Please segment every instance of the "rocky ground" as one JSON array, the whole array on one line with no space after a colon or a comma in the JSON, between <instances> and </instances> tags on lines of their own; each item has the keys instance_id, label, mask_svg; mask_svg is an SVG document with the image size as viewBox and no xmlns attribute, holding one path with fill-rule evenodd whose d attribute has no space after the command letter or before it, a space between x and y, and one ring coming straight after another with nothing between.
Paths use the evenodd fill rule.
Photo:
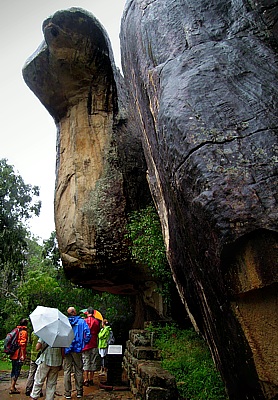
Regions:
<instances>
[{"instance_id":1,"label":"rocky ground","mask_svg":"<svg viewBox=\"0 0 278 400\"><path fill-rule=\"evenodd\" d=\"M84 387L84 394L83 399L106 400L134 400L134 396L132 395L131 391L124 387L111 387L106 385L106 377L95 374L94 381L94 385L89 387ZM17 387L21 394L15 394L11 395L9 394L10 384L10 371L0 371L0 400L24 400L28 399L25 394L25 388L27 377L27 372L22 371L20 378L19 378ZM64 399L63 372L62 370L59 375L56 391L55 400ZM77 400L76 391L77 390L73 390L72 396L72 400ZM40 398L45 400L45 388L43 388L44 397ZM74 383L72 388L74 389Z\"/></svg>"}]
</instances>

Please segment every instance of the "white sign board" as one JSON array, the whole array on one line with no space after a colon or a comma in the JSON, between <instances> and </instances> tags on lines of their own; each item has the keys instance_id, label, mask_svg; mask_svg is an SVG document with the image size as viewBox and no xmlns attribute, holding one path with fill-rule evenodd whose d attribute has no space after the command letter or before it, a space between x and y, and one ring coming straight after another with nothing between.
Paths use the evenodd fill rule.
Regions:
<instances>
[{"instance_id":1,"label":"white sign board","mask_svg":"<svg viewBox=\"0 0 278 400\"><path fill-rule=\"evenodd\" d=\"M108 354L122 354L122 345L109 345L108 348Z\"/></svg>"}]
</instances>

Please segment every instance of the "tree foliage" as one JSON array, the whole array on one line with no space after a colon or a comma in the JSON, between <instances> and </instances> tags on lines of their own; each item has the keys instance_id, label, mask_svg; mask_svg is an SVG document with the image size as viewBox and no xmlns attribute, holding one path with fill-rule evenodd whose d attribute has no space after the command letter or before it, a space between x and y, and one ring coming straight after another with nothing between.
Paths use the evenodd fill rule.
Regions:
<instances>
[{"instance_id":1,"label":"tree foliage","mask_svg":"<svg viewBox=\"0 0 278 400\"><path fill-rule=\"evenodd\" d=\"M54 230L51 234L49 239L43 241L43 258L48 259L53 263L51 264L57 266L61 265L60 253L59 252L57 240L55 231Z\"/></svg>"},{"instance_id":2,"label":"tree foliage","mask_svg":"<svg viewBox=\"0 0 278 400\"><path fill-rule=\"evenodd\" d=\"M161 292L166 302L169 302L170 296L170 289L173 284L173 280L170 268L166 256L165 247L159 218L154 206L149 206L144 209L132 212L129 216L128 231L128 236L131 241L132 249L132 258L138 263L147 266L156 280L162 284L162 288Z\"/></svg>"},{"instance_id":3,"label":"tree foliage","mask_svg":"<svg viewBox=\"0 0 278 400\"><path fill-rule=\"evenodd\" d=\"M39 215L41 205L41 201L34 202L33 197L35 196L39 196L39 190L38 186L33 186L29 184L25 184L21 176L14 171L14 167L8 164L6 159L0 159L0 198L1 222L6 224L7 226L12 225L16 225L21 222L30 218L34 215Z\"/></svg>"},{"instance_id":4,"label":"tree foliage","mask_svg":"<svg viewBox=\"0 0 278 400\"><path fill-rule=\"evenodd\" d=\"M25 184L21 176L15 173L13 166L9 165L6 159L1 159L0 164L0 283L1 287L0 298L0 334L2 338L17 324L22 317L26 318L38 305L59 308L64 314L69 306L73 306L79 311L90 306L97 309L110 319L110 323L123 327L127 332L132 316L131 308L127 298L106 294L100 294L90 289L86 289L72 283L66 279L62 266L55 232L51 233L49 239L43 241L43 245L39 244L38 240L30 234L27 223L30 218L39 214L41 205L40 200L35 200L39 195L38 187Z\"/></svg>"},{"instance_id":5,"label":"tree foliage","mask_svg":"<svg viewBox=\"0 0 278 400\"><path fill-rule=\"evenodd\" d=\"M80 287L67 280L60 262L56 262L59 254L55 232L52 232L50 238L40 245L35 238L27 238L26 259L21 277L14 286L14 292L0 298L0 337L5 337L6 333L12 329L18 322L21 318L26 317L39 305L57 308L66 315L68 306L74 306L79 311L90 306L100 311L105 317L109 319L117 338L123 337L127 340L126 334L131 324L133 316L128 297L122 297L106 293L99 294L91 289Z\"/></svg>"},{"instance_id":6,"label":"tree foliage","mask_svg":"<svg viewBox=\"0 0 278 400\"><path fill-rule=\"evenodd\" d=\"M41 201L34 201L34 197L39 197L39 187L25 184L21 176L14 171L14 167L8 164L6 159L1 159L0 162L0 262L1 280L2 294L13 290L14 286L20 279L25 260L27 244L26 242L27 232L26 222L35 215L38 216L40 211Z\"/></svg>"},{"instance_id":7,"label":"tree foliage","mask_svg":"<svg viewBox=\"0 0 278 400\"><path fill-rule=\"evenodd\" d=\"M124 344L128 338L128 331L131 327L132 322L134 317L128 296L119 296L106 293L98 293L90 289L79 287L67 280L62 267L52 264L49 259L43 258L47 253L46 249L35 241L28 240L32 255L27 258L27 262L24 269L23 279L14 290L14 295L0 298L0 338L4 338L8 332L16 326L21 318L26 318L39 305L57 308L66 315L68 306L74 306L78 313L83 309L91 306L101 312L103 316L109 320L116 338L118 344ZM28 328L31 333L32 327L30 323Z\"/></svg>"}]
</instances>

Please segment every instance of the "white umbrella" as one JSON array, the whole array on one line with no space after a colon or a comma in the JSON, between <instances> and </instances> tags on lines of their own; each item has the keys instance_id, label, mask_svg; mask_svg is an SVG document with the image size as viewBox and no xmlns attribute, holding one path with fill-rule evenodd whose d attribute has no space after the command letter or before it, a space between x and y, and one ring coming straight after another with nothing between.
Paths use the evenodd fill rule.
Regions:
<instances>
[{"instance_id":1,"label":"white umbrella","mask_svg":"<svg viewBox=\"0 0 278 400\"><path fill-rule=\"evenodd\" d=\"M72 342L74 337L74 333L67 317L56 308L45 307L41 306L37 306L37 308L30 314L30 318L32 323L35 334L47 343L50 347L69 347Z\"/></svg>"}]
</instances>

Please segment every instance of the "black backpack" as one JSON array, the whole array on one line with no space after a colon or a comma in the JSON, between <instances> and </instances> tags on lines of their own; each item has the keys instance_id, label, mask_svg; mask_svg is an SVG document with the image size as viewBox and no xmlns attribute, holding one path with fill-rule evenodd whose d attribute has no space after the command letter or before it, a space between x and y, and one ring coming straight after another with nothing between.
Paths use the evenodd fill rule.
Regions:
<instances>
[{"instance_id":1,"label":"black backpack","mask_svg":"<svg viewBox=\"0 0 278 400\"><path fill-rule=\"evenodd\" d=\"M19 328L15 328L10 332L8 333L4 341L4 353L8 354L9 355L13 355L17 349L19 349L18 339L19 333Z\"/></svg>"},{"instance_id":2,"label":"black backpack","mask_svg":"<svg viewBox=\"0 0 278 400\"><path fill-rule=\"evenodd\" d=\"M112 330L110 330L110 333L107 344L110 345L114 344L115 342L115 338Z\"/></svg>"}]
</instances>

